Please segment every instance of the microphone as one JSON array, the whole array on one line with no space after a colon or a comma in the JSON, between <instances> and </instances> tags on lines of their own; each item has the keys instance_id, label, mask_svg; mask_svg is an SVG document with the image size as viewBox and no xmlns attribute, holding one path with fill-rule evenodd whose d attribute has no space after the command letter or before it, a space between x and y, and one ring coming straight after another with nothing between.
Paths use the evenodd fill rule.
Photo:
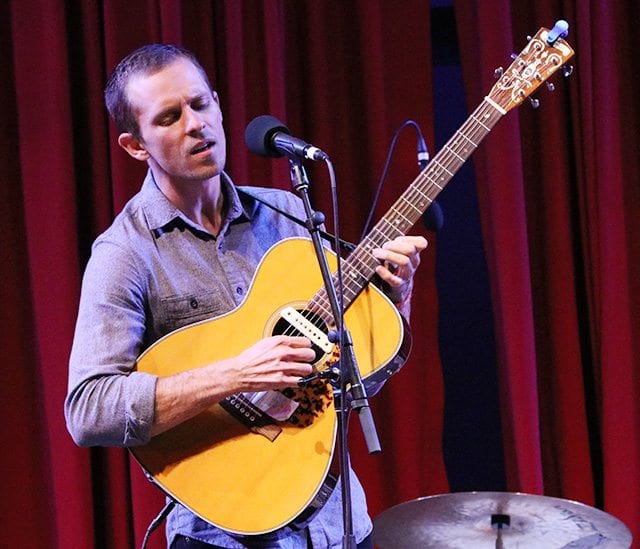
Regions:
<instances>
[{"instance_id":1,"label":"microphone","mask_svg":"<svg viewBox=\"0 0 640 549\"><path fill-rule=\"evenodd\" d=\"M421 132L418 129L417 155L418 164L421 171L425 169L430 159L426 143Z\"/></svg>"},{"instance_id":2,"label":"microphone","mask_svg":"<svg viewBox=\"0 0 640 549\"><path fill-rule=\"evenodd\" d=\"M245 142L250 151L258 155L267 157L296 156L315 161L322 160L328 160L328 155L320 149L302 140L292 136L289 130L284 124L274 117L269 115L262 115L253 119L248 125L245 131Z\"/></svg>"}]
</instances>

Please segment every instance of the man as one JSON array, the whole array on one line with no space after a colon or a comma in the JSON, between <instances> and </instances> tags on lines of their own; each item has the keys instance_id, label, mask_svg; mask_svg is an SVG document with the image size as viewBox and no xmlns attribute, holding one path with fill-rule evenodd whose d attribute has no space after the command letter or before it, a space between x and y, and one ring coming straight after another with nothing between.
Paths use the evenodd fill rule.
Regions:
<instances>
[{"instance_id":1,"label":"man","mask_svg":"<svg viewBox=\"0 0 640 549\"><path fill-rule=\"evenodd\" d=\"M261 339L238 355L161 378L135 369L137 357L155 341L177 328L230 311L242 302L260 259L273 244L289 236L308 236L305 230L250 196L241 195L224 172L226 144L219 101L202 67L190 53L173 45L148 45L132 53L118 65L104 90L107 107L122 132L117 142L133 158L147 163L149 170L142 187L113 222L112 226L95 241L85 273L74 342L70 359L69 390L64 408L69 430L78 445L139 446L235 393L296 387L301 378L311 373L314 353L306 337L273 336ZM208 524L179 504L166 519L169 547L340 547L342 534L339 485L323 508L303 531L284 528L268 534L246 538L230 534ZM374 252L381 262L376 272L388 286L390 297L407 316L413 275L427 241L421 237L401 237ZM354 533L362 547L369 547L371 526L362 489L355 476L352 481ZM304 214L300 201L292 193L252 187L252 193L299 217Z\"/></svg>"}]
</instances>

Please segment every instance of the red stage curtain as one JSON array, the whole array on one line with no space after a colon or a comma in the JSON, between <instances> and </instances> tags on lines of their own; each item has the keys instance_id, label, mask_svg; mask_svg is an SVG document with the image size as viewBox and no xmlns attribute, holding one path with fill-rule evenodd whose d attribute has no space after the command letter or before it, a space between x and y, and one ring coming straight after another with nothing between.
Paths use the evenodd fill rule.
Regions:
<instances>
[{"instance_id":1,"label":"red stage curtain","mask_svg":"<svg viewBox=\"0 0 640 549\"><path fill-rule=\"evenodd\" d=\"M630 3L544 1L525 4L500 0L490 3L472 0L456 0L455 5L469 105L474 108L491 87L494 68L510 63L507 53L526 43L524 37L562 17L570 22L569 42L575 47L574 74L570 79L554 78L556 92L540 92L541 107L534 111L526 104L503 120L474 157L496 325L508 489L569 498L600 507L623 520L640 539L640 414L640 361L636 352L640 325L638 310L638 245L636 239L639 227L638 80L638 9Z\"/></svg>"},{"instance_id":2,"label":"red stage curtain","mask_svg":"<svg viewBox=\"0 0 640 549\"><path fill-rule=\"evenodd\" d=\"M0 91L4 112L0 120L1 228L1 352L6 376L0 391L3 448L0 463L5 473L0 518L0 540L11 547L139 547L148 524L164 502L123 449L77 449L66 432L62 410L81 275L92 242L140 185L143 170L116 145L116 128L108 121L101 96L106 76L121 57L144 42L160 41L181 43L198 54L220 94L230 144L228 170L237 182L290 187L287 163L249 156L243 143L244 126L256 115L270 113L284 120L294 133L329 151L337 169L343 237L358 240L393 131L409 117L419 121L432 144L432 111L429 5L422 1L234 1L14 0L0 4ZM540 91L541 108L533 111L527 105L507 114L473 156L493 302L508 489L563 497L598 506L622 519L640 539L638 348L640 305L637 229L640 198L638 25L640 12L628 3L541 1L531 4L456 0L455 6L469 109L475 108L493 84L492 71L525 45L525 36L563 16L571 24L569 41L577 50L572 78L555 77L556 92ZM437 301L434 277L435 237L428 234L431 242L417 279L412 324L415 343L410 361L371 402L384 450L377 458L366 455L356 421L352 423L352 457L367 491L372 515L400 501L448 491L441 450L443 403L442 374L437 352ZM408 132L402 139L378 212L382 213L415 176L415 137ZM331 219L328 180L321 165L310 167L315 204ZM149 546L163 547L163 536L158 532Z\"/></svg>"},{"instance_id":3,"label":"red stage curtain","mask_svg":"<svg viewBox=\"0 0 640 549\"><path fill-rule=\"evenodd\" d=\"M428 137L432 109L428 4L416 1L397 3L378 1L346 2L130 1L17 0L0 6L0 69L4 114L1 118L0 172L2 176L2 345L5 381L0 388L4 449L0 458L5 477L0 518L4 545L19 547L139 547L147 525L163 505L163 496L151 486L123 449L76 449L65 429L62 409L81 275L92 242L140 185L144 167L131 160L116 144L116 128L108 121L101 96L106 77L120 58L139 45L155 41L182 43L199 55L221 97L230 144L228 169L237 182L290 187L287 163L250 157L243 143L244 127L254 115L270 113L282 118L294 132L331 153L337 170L344 238L358 239L393 132L409 117L420 121ZM441 454L442 381L437 349L437 312L433 241L417 282L413 319L416 346L404 371L389 382L373 404L384 452L377 458L365 453L357 424L353 423L353 457L368 493L373 515L392 504L426 494L448 491ZM415 137L409 134L401 139L392 175L383 194L381 212L416 176ZM316 205L331 219L328 179L319 166L311 169ZM163 547L163 534L153 535L151 547Z\"/></svg>"}]
</instances>

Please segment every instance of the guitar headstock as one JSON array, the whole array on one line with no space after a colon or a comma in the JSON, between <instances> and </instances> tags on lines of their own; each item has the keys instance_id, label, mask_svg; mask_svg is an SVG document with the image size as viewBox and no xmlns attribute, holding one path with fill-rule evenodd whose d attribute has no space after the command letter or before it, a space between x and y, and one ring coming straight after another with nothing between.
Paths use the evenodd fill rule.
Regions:
<instances>
[{"instance_id":1,"label":"guitar headstock","mask_svg":"<svg viewBox=\"0 0 640 549\"><path fill-rule=\"evenodd\" d=\"M551 31L545 28L541 28L522 51L514 60L507 70L502 73L488 95L492 101L506 111L518 106L555 72L559 69L574 55L574 51L571 47L563 38L567 33L568 25L563 21L559 21Z\"/></svg>"}]
</instances>

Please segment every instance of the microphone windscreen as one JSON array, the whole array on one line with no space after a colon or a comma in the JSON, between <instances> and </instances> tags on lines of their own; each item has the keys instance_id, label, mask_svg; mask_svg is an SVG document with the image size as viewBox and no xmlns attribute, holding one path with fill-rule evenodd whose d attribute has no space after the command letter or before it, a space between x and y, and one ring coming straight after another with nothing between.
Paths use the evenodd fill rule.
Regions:
<instances>
[{"instance_id":1,"label":"microphone windscreen","mask_svg":"<svg viewBox=\"0 0 640 549\"><path fill-rule=\"evenodd\" d=\"M280 157L284 155L272 144L273 135L279 132L290 134L289 129L281 122L276 118L270 115L262 115L253 119L247 126L245 132L245 141L248 148L252 153L262 156L271 157Z\"/></svg>"}]
</instances>

